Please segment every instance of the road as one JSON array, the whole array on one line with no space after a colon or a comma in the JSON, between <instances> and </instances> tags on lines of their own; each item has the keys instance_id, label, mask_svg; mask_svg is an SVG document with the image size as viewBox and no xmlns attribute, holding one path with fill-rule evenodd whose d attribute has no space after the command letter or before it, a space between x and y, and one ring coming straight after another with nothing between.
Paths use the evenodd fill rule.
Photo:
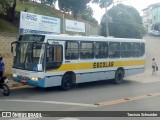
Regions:
<instances>
[{"instance_id":1,"label":"road","mask_svg":"<svg viewBox=\"0 0 160 120\"><path fill-rule=\"evenodd\" d=\"M52 112L52 118L48 117L43 118L37 117L39 118L23 118L25 120L46 120L50 119L55 120L104 120L109 119L113 120L116 119L120 120L129 119L135 119L135 117L106 117L107 112L100 117L98 114L102 111L144 111L160 111L160 72L157 72L157 75L153 76L151 74L151 61L153 57L156 58L158 65L160 65L160 56L158 52L160 51L160 38L158 37L147 36L143 38L146 40L146 68L145 73L138 75L125 78L123 83L119 85L112 84L108 81L103 81L77 85L69 91L62 91L57 88L42 89L40 88L30 87L11 89L11 95L7 97L0 95L0 111L65 111L60 113L56 113ZM72 116L65 116L66 111L94 111L89 113L90 117L86 117L88 115L82 112L82 115ZM136 117L137 120L149 119L158 119L158 117L153 118L147 117L142 117L140 118ZM6 120L21 120L22 118L3 118ZM160 116L160 112L158 112L159 117ZM95 111L99 111L99 112L95 113ZM96 118L91 116L97 116Z\"/></svg>"}]
</instances>

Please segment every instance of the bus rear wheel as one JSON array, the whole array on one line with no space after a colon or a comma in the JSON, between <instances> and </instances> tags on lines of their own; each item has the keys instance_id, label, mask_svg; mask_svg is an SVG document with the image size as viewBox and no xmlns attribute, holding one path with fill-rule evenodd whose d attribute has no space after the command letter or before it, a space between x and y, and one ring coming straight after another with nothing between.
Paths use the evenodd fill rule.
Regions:
<instances>
[{"instance_id":1,"label":"bus rear wheel","mask_svg":"<svg viewBox=\"0 0 160 120\"><path fill-rule=\"evenodd\" d=\"M119 69L119 70L116 71L115 78L113 81L115 84L119 84L123 82L124 74L124 72L123 71Z\"/></svg>"},{"instance_id":2,"label":"bus rear wheel","mask_svg":"<svg viewBox=\"0 0 160 120\"><path fill-rule=\"evenodd\" d=\"M62 79L61 85L61 89L65 91L66 91L72 88L73 83L72 76L71 74L65 74Z\"/></svg>"}]
</instances>

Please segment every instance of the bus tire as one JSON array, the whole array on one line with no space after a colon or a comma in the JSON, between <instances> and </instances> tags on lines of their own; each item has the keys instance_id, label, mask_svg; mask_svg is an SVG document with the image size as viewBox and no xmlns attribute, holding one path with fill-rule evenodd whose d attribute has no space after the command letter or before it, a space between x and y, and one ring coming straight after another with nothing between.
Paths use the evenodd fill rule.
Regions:
<instances>
[{"instance_id":1,"label":"bus tire","mask_svg":"<svg viewBox=\"0 0 160 120\"><path fill-rule=\"evenodd\" d=\"M119 69L116 71L115 77L114 81L113 79L114 84L119 84L123 82L124 74L123 70Z\"/></svg>"},{"instance_id":2,"label":"bus tire","mask_svg":"<svg viewBox=\"0 0 160 120\"><path fill-rule=\"evenodd\" d=\"M61 89L65 91L66 91L72 88L73 83L72 76L71 74L65 74L62 79L61 85Z\"/></svg>"}]
</instances>

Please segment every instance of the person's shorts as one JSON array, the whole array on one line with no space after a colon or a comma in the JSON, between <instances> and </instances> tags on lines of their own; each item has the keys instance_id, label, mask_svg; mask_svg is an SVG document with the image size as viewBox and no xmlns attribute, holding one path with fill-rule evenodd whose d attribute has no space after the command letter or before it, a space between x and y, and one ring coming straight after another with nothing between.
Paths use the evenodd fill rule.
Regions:
<instances>
[{"instance_id":1,"label":"person's shorts","mask_svg":"<svg viewBox=\"0 0 160 120\"><path fill-rule=\"evenodd\" d=\"M152 65L152 68L155 69L155 67L156 66Z\"/></svg>"}]
</instances>

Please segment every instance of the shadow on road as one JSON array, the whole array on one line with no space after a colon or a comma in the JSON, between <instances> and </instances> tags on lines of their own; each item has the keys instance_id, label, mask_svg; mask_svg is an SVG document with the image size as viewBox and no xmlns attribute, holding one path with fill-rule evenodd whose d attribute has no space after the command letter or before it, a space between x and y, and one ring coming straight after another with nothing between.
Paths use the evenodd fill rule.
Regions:
<instances>
[{"instance_id":1,"label":"shadow on road","mask_svg":"<svg viewBox=\"0 0 160 120\"><path fill-rule=\"evenodd\" d=\"M52 96L63 93L64 92L68 93L81 91L84 90L84 91L96 89L108 89L116 87L117 89L117 87L121 87L135 84L136 82L137 81L124 80L123 83L119 84L112 84L114 83L110 80L106 80L108 81L98 81L94 82L82 83L74 85L72 89L68 91L63 91L59 88L61 87L52 87L46 88L32 87L28 86L21 88L11 89L11 93L10 96L4 98L15 98L15 96L17 100L19 98L23 99L28 98L30 96L36 96L43 95L41 96L46 95L50 95Z\"/></svg>"}]
</instances>

